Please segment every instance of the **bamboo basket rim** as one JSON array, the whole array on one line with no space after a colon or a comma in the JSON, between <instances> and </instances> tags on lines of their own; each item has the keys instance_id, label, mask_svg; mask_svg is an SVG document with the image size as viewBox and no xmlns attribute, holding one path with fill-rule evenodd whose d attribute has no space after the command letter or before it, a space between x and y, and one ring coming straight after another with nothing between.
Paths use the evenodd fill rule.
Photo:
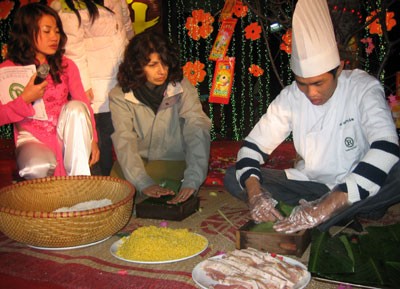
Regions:
<instances>
[{"instance_id":1,"label":"bamboo basket rim","mask_svg":"<svg viewBox=\"0 0 400 289\"><path fill-rule=\"evenodd\" d=\"M130 193L124 198L118 202L107 206L79 211L61 212L47 212L31 210L22 210L5 207L0 203L0 212L16 216L26 217L43 218L60 218L81 217L106 212L114 209L118 207L122 206L133 199L135 193L135 189L133 185L129 182L125 180L119 178L108 176L57 176L55 177L51 177L41 178L23 181L18 183L7 186L0 189L0 195L7 192L11 189L38 183L45 183L50 181L69 180L84 180L88 179L93 180L108 180L120 183L127 185L130 189Z\"/></svg>"}]
</instances>

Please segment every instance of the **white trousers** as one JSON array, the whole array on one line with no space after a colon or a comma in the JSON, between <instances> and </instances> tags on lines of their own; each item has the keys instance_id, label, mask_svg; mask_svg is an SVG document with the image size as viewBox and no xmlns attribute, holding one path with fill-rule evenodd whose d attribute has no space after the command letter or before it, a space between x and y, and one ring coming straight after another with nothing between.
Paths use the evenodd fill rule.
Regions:
<instances>
[{"instance_id":1,"label":"white trousers","mask_svg":"<svg viewBox=\"0 0 400 289\"><path fill-rule=\"evenodd\" d=\"M89 161L91 150L91 145L93 137L93 133L89 110L84 102L73 100L64 105L60 114L57 126L57 134L59 144L62 148L63 162L68 176L81 175L90 175ZM57 163L55 154L48 146L41 142L29 132L19 129L16 144L16 157L20 176L26 179L32 179L53 176Z\"/></svg>"}]
</instances>

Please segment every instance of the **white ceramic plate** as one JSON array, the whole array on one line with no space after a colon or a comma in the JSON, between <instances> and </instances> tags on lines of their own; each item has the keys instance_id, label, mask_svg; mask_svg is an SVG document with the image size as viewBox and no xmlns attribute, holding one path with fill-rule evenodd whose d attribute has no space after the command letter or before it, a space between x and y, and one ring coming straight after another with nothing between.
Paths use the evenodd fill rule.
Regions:
<instances>
[{"instance_id":1,"label":"white ceramic plate","mask_svg":"<svg viewBox=\"0 0 400 289\"><path fill-rule=\"evenodd\" d=\"M202 268L205 261L203 261L196 265L192 272L192 277L195 282L200 288L204 289L208 289L210 286L218 284L218 282L212 279L208 276L207 276L205 272ZM308 271L307 273L309 273L292 288L295 289L301 289L305 288L310 281L311 279L311 275ZM299 262L298 261L288 257L282 256L284 261L291 264L296 265L298 265L307 270L307 267L303 264ZM220 255L209 258L210 260L214 259L218 259L222 258L223 255Z\"/></svg>"},{"instance_id":2,"label":"white ceramic plate","mask_svg":"<svg viewBox=\"0 0 400 289\"><path fill-rule=\"evenodd\" d=\"M145 261L126 259L117 255L116 252L123 242L123 240L121 239L113 243L110 249L111 254L115 257L121 260L134 263L145 264L160 264L171 263L185 260L196 256L202 253L208 246L208 241L204 236L194 233L197 235L203 238L206 242L205 246L197 252L189 256L188 256L181 258L168 260L162 261Z\"/></svg>"},{"instance_id":3,"label":"white ceramic plate","mask_svg":"<svg viewBox=\"0 0 400 289\"><path fill-rule=\"evenodd\" d=\"M95 242L81 245L69 247L41 247L30 245L26 245L28 246L35 249L46 250L67 250L83 248L95 245L103 242L109 239L112 236L110 236L106 238Z\"/></svg>"}]
</instances>

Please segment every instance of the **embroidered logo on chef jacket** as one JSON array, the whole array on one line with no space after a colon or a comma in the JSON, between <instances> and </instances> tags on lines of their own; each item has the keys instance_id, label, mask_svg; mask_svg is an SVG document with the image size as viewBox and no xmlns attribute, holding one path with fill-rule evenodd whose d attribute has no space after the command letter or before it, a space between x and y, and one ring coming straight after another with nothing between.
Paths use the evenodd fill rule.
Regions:
<instances>
[{"instance_id":1,"label":"embroidered logo on chef jacket","mask_svg":"<svg viewBox=\"0 0 400 289\"><path fill-rule=\"evenodd\" d=\"M355 143L354 139L350 137L346 137L344 141L345 145L348 149L349 150L353 149L355 144Z\"/></svg>"}]
</instances>

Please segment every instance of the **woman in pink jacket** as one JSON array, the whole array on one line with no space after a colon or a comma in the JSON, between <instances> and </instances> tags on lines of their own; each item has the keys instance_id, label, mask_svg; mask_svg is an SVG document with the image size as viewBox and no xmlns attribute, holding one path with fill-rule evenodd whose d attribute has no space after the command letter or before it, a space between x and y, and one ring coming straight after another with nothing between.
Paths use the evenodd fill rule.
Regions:
<instances>
[{"instance_id":1,"label":"woman in pink jacket","mask_svg":"<svg viewBox=\"0 0 400 289\"><path fill-rule=\"evenodd\" d=\"M17 163L20 176L29 179L49 176L76 175L90 175L90 166L99 160L99 151L97 145L97 137L93 112L82 85L76 65L69 59L63 56L65 43L67 38L63 30L61 21L57 13L48 6L36 3L32 3L19 8L15 17L9 39L7 60L0 64L1 67L25 66L34 64L38 67L46 62L50 68L49 74L41 84L34 85L35 74L30 80L19 97L10 103L0 106L1 113L0 124L14 123L14 134L16 146ZM39 120L34 118L35 111L30 101L42 97L47 115L47 120Z\"/></svg>"}]
</instances>

